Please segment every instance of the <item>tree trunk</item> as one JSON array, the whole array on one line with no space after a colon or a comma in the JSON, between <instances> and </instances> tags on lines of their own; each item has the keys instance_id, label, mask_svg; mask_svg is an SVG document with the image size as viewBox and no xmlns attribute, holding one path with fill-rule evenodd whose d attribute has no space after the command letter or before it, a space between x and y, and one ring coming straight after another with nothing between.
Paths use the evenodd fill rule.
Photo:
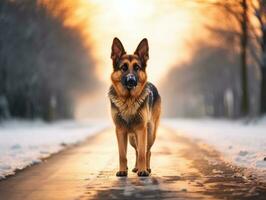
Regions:
<instances>
[{"instance_id":1,"label":"tree trunk","mask_svg":"<svg viewBox=\"0 0 266 200\"><path fill-rule=\"evenodd\" d=\"M241 30L242 33L241 38L241 52L240 56L241 68L241 74L242 90L241 109L242 115L245 116L249 113L249 106L248 87L247 67L247 52L248 32L248 20L247 11L248 9L247 2L246 0L242 0L241 5L243 10L242 11Z\"/></svg>"},{"instance_id":2,"label":"tree trunk","mask_svg":"<svg viewBox=\"0 0 266 200\"><path fill-rule=\"evenodd\" d=\"M266 114L266 24L262 25L262 40L261 44L262 54L261 74L261 100L260 98L261 104L261 114Z\"/></svg>"},{"instance_id":3,"label":"tree trunk","mask_svg":"<svg viewBox=\"0 0 266 200\"><path fill-rule=\"evenodd\" d=\"M262 115L266 114L266 66L262 66L261 69L261 95L261 113Z\"/></svg>"}]
</instances>

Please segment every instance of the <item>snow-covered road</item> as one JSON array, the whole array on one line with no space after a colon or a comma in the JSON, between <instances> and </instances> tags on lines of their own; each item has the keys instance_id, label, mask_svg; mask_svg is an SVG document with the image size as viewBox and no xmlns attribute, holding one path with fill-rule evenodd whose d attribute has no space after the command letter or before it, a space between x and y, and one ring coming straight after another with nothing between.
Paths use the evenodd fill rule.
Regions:
<instances>
[{"instance_id":1,"label":"snow-covered road","mask_svg":"<svg viewBox=\"0 0 266 200\"><path fill-rule=\"evenodd\" d=\"M149 177L139 177L131 171L135 163L135 151L129 144L127 157L128 165L128 178L115 176L118 169L119 159L114 128L107 129L78 145L73 146L51 157L45 162L34 166L0 182L0 198L7 200L44 200L51 199L56 200L69 199L84 200L93 199L97 200L116 199L138 200L187 199L193 200L206 199L217 200L223 199L238 200L242 199L255 200L265 200L266 192L266 184L242 173L242 168L238 168L226 163L221 159L219 154L211 148L207 148L196 141L192 141L184 137L177 134L172 130L161 125L158 131L158 136L152 149L151 162L151 168L152 172Z\"/></svg>"},{"instance_id":2,"label":"snow-covered road","mask_svg":"<svg viewBox=\"0 0 266 200\"><path fill-rule=\"evenodd\" d=\"M76 143L84 140L88 137L96 133L110 125L110 122L100 120L68 121L64 121L53 123L45 123L41 121L36 121L32 122L26 121L14 121L0 122L0 178L13 174L15 170L25 168L25 167L39 162L44 158L63 149L66 145ZM208 144L215 149L222 153L225 159L239 166L247 167L252 170L257 170L266 181L266 118L248 124L241 121L218 120L210 119L163 119L161 124L172 128L180 135L201 141Z\"/></svg>"}]
</instances>

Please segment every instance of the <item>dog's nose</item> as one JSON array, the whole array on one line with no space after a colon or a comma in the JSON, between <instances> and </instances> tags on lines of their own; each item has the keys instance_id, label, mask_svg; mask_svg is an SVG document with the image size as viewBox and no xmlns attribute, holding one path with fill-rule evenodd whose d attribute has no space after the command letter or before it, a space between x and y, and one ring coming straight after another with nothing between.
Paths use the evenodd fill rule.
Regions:
<instances>
[{"instance_id":1,"label":"dog's nose","mask_svg":"<svg viewBox=\"0 0 266 200\"><path fill-rule=\"evenodd\" d=\"M126 77L126 84L127 88L131 89L132 88L136 86L137 84L137 80L134 74L128 74Z\"/></svg>"}]
</instances>

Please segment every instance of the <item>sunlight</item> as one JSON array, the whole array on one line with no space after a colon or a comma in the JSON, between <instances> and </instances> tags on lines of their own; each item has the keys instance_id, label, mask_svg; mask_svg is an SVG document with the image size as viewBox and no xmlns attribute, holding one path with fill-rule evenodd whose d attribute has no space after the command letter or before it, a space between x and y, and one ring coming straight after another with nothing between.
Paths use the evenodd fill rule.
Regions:
<instances>
[{"instance_id":1,"label":"sunlight","mask_svg":"<svg viewBox=\"0 0 266 200\"><path fill-rule=\"evenodd\" d=\"M111 42L114 37L118 37L122 42L125 48L128 53L133 53L138 44L144 37L148 38L150 47L150 57L148 67L149 81L158 82L167 72L171 68L176 64L184 62L190 58L190 50L187 45L193 40L205 33L204 32L200 15L200 8L187 2L182 2L170 0L163 1L157 0L154 1L150 0L145 1L135 0L110 0L107 4L105 0L80 0L76 1L68 1L60 2L65 7L71 10L65 18L65 25L77 28L83 33L85 43L92 49L91 51L96 61L96 67L99 78L108 84L110 74L112 69L110 55ZM47 0L42 0L47 3L53 1Z\"/></svg>"},{"instance_id":2,"label":"sunlight","mask_svg":"<svg viewBox=\"0 0 266 200\"><path fill-rule=\"evenodd\" d=\"M46 4L52 13L63 19L65 26L79 30L83 37L84 45L88 46L89 53L95 60L95 70L99 79L103 82L105 86L92 97L92 95L88 96L80 97L78 103L80 113L75 116L82 116L95 111L101 103L106 104L99 100L103 93L105 93L110 82L110 76L112 69L112 63L110 58L112 39L117 36L122 42L128 54L133 53L140 41L145 37L148 39L150 48L148 65L147 69L148 75L148 80L160 86L160 82L167 74L170 69L189 60L194 47L194 42L203 36L207 37L203 23L207 22L202 13L202 9L189 1L166 0L162 2L161 0L149 0L145 1L137 0L111 0L107 2L104 0L79 0L75 1L69 0L59 1L55 2L51 0L39 0ZM97 109L96 113L105 113L105 108L101 112ZM60 10L66 11L64 15L60 15Z\"/></svg>"},{"instance_id":3,"label":"sunlight","mask_svg":"<svg viewBox=\"0 0 266 200\"><path fill-rule=\"evenodd\" d=\"M116 0L115 0L112 7L113 8L115 13L116 13L122 18L126 18L134 16L134 14L137 14L133 12L135 11L133 10L136 10L138 6L137 7L137 2L135 1Z\"/></svg>"},{"instance_id":4,"label":"sunlight","mask_svg":"<svg viewBox=\"0 0 266 200\"><path fill-rule=\"evenodd\" d=\"M109 81L109 75L111 71L110 48L113 37L119 37L123 43L128 53L133 53L140 40L145 37L148 38L150 46L150 58L148 67L149 79L156 82L174 65L178 62L183 62L187 59L189 59L189 54L187 50L187 45L189 35L196 29L200 27L200 18L195 25L195 20L198 16L194 8L190 8L183 6L177 6L175 1L168 1L164 4L159 1L138 1L140 0L130 1L114 0L107 4L105 1L97 1L95 0L91 2L96 5L99 9L91 18L91 35L95 52L95 56L98 64L97 68L102 80Z\"/></svg>"}]
</instances>

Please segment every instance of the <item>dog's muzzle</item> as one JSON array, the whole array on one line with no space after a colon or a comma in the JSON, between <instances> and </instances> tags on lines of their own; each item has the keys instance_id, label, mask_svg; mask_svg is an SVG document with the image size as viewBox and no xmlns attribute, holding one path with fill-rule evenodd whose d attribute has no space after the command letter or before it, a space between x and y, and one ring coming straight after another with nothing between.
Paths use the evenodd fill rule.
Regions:
<instances>
[{"instance_id":1,"label":"dog's muzzle","mask_svg":"<svg viewBox=\"0 0 266 200\"><path fill-rule=\"evenodd\" d=\"M128 89L131 89L137 86L137 79L135 75L133 74L129 74L126 76L125 85Z\"/></svg>"}]
</instances>

